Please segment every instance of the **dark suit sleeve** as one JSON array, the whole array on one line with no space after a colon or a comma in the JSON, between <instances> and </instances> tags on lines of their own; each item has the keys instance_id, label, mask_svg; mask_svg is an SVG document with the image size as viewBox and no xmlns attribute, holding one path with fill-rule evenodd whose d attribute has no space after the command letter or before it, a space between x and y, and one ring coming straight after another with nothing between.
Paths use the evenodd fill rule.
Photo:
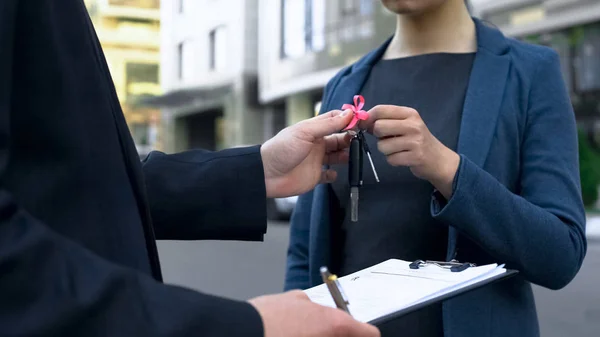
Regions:
<instances>
[{"instance_id":1,"label":"dark suit sleeve","mask_svg":"<svg viewBox=\"0 0 600 337\"><path fill-rule=\"evenodd\" d=\"M513 193L492 176L465 157L461 157L461 162L453 195L447 205L439 195L432 201L432 215L453 226L479 244L500 262L517 269L531 282L553 289L564 287L574 278L582 264L586 251L585 218L580 185L577 135L574 114L562 78L558 56L552 50L542 55L533 81L529 99L528 119L521 148L522 153L520 187L519 194Z\"/></svg>"},{"instance_id":2,"label":"dark suit sleeve","mask_svg":"<svg viewBox=\"0 0 600 337\"><path fill-rule=\"evenodd\" d=\"M178 287L164 285L133 270L122 268L103 259L81 246L52 230L21 207L2 182L9 154L10 135L9 131L11 104L11 93L12 73L13 44L15 40L15 23L17 0L2 0L0 4L0 281L0 335L5 336L184 336L263 336L261 317L251 305L201 294Z\"/></svg>"},{"instance_id":3,"label":"dark suit sleeve","mask_svg":"<svg viewBox=\"0 0 600 337\"><path fill-rule=\"evenodd\" d=\"M196 150L170 155L158 152L151 153L144 162L144 171L149 202L157 239L186 240L212 239L219 240L262 240L266 230L266 196L263 166L259 146L236 148L216 152Z\"/></svg>"}]
</instances>

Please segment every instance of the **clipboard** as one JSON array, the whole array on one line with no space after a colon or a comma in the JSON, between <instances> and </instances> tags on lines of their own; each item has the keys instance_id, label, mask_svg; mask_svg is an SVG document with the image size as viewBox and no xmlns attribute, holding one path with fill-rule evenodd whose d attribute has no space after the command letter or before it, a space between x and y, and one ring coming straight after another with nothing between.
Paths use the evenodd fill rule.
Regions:
<instances>
[{"instance_id":1,"label":"clipboard","mask_svg":"<svg viewBox=\"0 0 600 337\"><path fill-rule=\"evenodd\" d=\"M504 268L504 265L488 265L478 267L474 264L455 261L446 262L417 260L412 262L391 259L382 263L338 279L335 286L339 288L339 292L328 291L332 284L318 286L305 291L312 301L327 306L336 307L336 303L341 303L335 297L337 293L345 294L343 300L349 305L345 309L358 320L375 325L380 325L431 305L515 276L519 271ZM405 299L400 293L420 293L415 295L408 295ZM365 280L362 284L352 283L361 278ZM387 298L401 299L397 304ZM383 302L382 307L377 306L378 301ZM373 312L369 312L369 305L373 306ZM406 299L406 303L401 302ZM402 287L404 285L410 288Z\"/></svg>"},{"instance_id":2,"label":"clipboard","mask_svg":"<svg viewBox=\"0 0 600 337\"><path fill-rule=\"evenodd\" d=\"M476 284L468 286L426 301L414 305L408 308L402 309L393 313L368 322L370 324L377 326L383 324L419 310L423 308L461 295L478 289L513 277L517 275L518 271L510 269L507 269L506 273L492 277Z\"/></svg>"}]
</instances>

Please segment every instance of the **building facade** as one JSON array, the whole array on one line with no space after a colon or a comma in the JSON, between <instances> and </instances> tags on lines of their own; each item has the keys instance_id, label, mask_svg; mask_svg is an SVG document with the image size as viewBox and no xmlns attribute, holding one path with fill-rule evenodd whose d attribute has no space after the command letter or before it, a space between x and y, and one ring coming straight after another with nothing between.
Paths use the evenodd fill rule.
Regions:
<instances>
[{"instance_id":1,"label":"building facade","mask_svg":"<svg viewBox=\"0 0 600 337\"><path fill-rule=\"evenodd\" d=\"M551 47L557 51L561 59L562 72L571 96L577 119L581 128L589 134L590 138L596 145L600 145L600 0L490 0L479 1L475 9L476 15L497 26L507 35L528 42L545 45Z\"/></svg>"},{"instance_id":2,"label":"building facade","mask_svg":"<svg viewBox=\"0 0 600 337\"><path fill-rule=\"evenodd\" d=\"M264 125L265 135L273 135L281 128L307 118L312 117L319 108L323 87L342 68L354 62L369 51L377 47L393 34L395 27L395 16L384 8L378 0L259 0L259 43L259 102L264 105Z\"/></svg>"},{"instance_id":3,"label":"building facade","mask_svg":"<svg viewBox=\"0 0 600 337\"><path fill-rule=\"evenodd\" d=\"M163 95L146 102L162 109L165 134L165 149L170 152L199 148L214 150L235 146L262 143L262 116L257 100L257 0L231 0L225 1L203 0L163 0L161 7L161 74Z\"/></svg>"},{"instance_id":4,"label":"building facade","mask_svg":"<svg viewBox=\"0 0 600 337\"><path fill-rule=\"evenodd\" d=\"M197 147L212 149L260 143L271 137L284 127L313 116L319 107L323 88L336 73L391 37L395 28L395 16L383 7L380 0L163 0L161 8L161 74L163 95L152 100L150 105L163 110L164 142L166 151L178 151ZM600 17L600 0L471 0L473 14L497 26L506 34L520 39L553 47L560 54L566 82L572 95L578 119L588 127L595 125L599 106L598 89L600 85L600 30L597 23Z\"/></svg>"},{"instance_id":5,"label":"building facade","mask_svg":"<svg viewBox=\"0 0 600 337\"><path fill-rule=\"evenodd\" d=\"M139 152L142 156L151 149L162 149L160 129L160 110L152 107L140 106L139 102L145 98L159 95L161 91L159 74L160 54L160 0L85 0L86 5L104 52L124 114Z\"/></svg>"}]
</instances>

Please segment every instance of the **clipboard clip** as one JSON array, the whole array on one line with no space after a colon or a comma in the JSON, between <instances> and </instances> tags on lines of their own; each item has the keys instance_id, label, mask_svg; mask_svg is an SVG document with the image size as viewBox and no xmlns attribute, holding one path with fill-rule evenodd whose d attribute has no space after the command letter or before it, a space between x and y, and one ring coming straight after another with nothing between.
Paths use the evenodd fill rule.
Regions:
<instances>
[{"instance_id":1,"label":"clipboard clip","mask_svg":"<svg viewBox=\"0 0 600 337\"><path fill-rule=\"evenodd\" d=\"M448 262L443 261L417 260L409 265L410 269L417 269L431 265L439 267L445 269L450 269L451 272L461 272L471 267L476 267L476 264L470 263L462 263L456 260L452 260Z\"/></svg>"}]
</instances>

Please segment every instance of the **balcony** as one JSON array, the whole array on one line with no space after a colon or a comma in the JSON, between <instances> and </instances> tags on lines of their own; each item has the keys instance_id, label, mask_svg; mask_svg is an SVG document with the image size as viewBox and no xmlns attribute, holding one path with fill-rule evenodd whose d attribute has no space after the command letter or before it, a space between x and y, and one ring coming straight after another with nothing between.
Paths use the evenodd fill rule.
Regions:
<instances>
[{"instance_id":1,"label":"balcony","mask_svg":"<svg viewBox=\"0 0 600 337\"><path fill-rule=\"evenodd\" d=\"M123 45L131 47L136 47L152 49L158 49L160 46L160 33L157 27L150 27L146 25L138 24L140 25L125 23L114 25L110 25L98 26L97 31L98 36L103 45Z\"/></svg>"},{"instance_id":2,"label":"balcony","mask_svg":"<svg viewBox=\"0 0 600 337\"><path fill-rule=\"evenodd\" d=\"M104 17L127 18L145 20L156 21L160 20L160 0L109 0L98 7L98 14Z\"/></svg>"},{"instance_id":3,"label":"balcony","mask_svg":"<svg viewBox=\"0 0 600 337\"><path fill-rule=\"evenodd\" d=\"M113 6L130 7L142 8L151 9L159 9L160 7L160 0L109 0L108 3Z\"/></svg>"},{"instance_id":4,"label":"balcony","mask_svg":"<svg viewBox=\"0 0 600 337\"><path fill-rule=\"evenodd\" d=\"M125 34L121 31L117 30L101 29L97 29L97 33L99 38L103 45L122 45L130 47L135 47L153 49L158 49L160 46L160 37L156 34L133 34L127 33Z\"/></svg>"}]
</instances>

